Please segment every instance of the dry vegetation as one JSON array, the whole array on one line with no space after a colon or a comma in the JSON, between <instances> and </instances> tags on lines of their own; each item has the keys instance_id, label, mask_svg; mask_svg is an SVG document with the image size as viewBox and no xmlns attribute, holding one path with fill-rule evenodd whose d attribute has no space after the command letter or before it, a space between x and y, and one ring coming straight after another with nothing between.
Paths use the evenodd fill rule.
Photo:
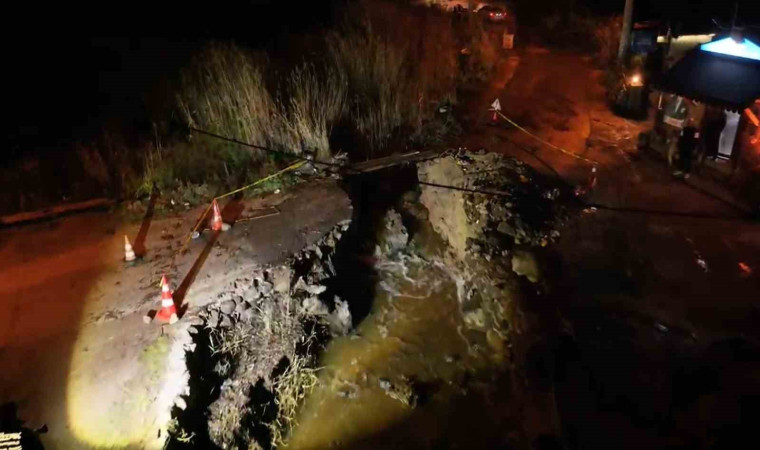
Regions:
<instances>
[{"instance_id":1,"label":"dry vegetation","mask_svg":"<svg viewBox=\"0 0 760 450\"><path fill-rule=\"evenodd\" d=\"M195 191L213 195L257 178L282 164L266 153L187 133L187 125L293 154L312 153L322 159L341 149L357 160L414 147L439 144L460 130L452 114L439 112L440 106L455 104L458 87L489 77L499 52L475 15L461 19L433 8L376 0L364 0L346 6L344 19L318 37L323 43L321 52L289 68L271 63L266 55L254 53L232 43L211 43L197 53L179 75L168 96L173 107L162 106L151 131L136 141L129 142L123 137L137 132L104 132L101 138L80 145L76 153L84 175L100 192L128 199L145 198L155 187L178 198L195 199ZM31 199L15 199L23 194L12 193L0 200L23 210L36 203ZM468 57L461 56L463 47L468 49Z\"/></svg>"},{"instance_id":2,"label":"dry vegetation","mask_svg":"<svg viewBox=\"0 0 760 450\"><path fill-rule=\"evenodd\" d=\"M458 22L449 15L431 8L415 8L390 2L366 1L349 6L340 28L324 35L327 52L321 60L299 64L282 78L264 57L248 53L231 44L212 44L200 53L183 73L181 86L177 95L178 108L186 124L249 142L296 154L314 153L321 158L329 157L336 127L340 127L344 142L337 143L356 158L401 150L408 144L421 145L441 142L458 129L450 117L441 117L437 112L440 105L455 102L457 86L462 82L481 79L490 73L497 58L497 50L476 18ZM260 152L229 148L214 153L228 164L223 175L234 171L232 178L246 178L244 173L261 164L265 157ZM470 58L460 65L459 51L463 46L473 50ZM195 147L197 152L208 153L214 146L204 141L204 148ZM184 153L182 160L198 159ZM208 170L213 174L220 174L220 170Z\"/></svg>"},{"instance_id":3,"label":"dry vegetation","mask_svg":"<svg viewBox=\"0 0 760 450\"><path fill-rule=\"evenodd\" d=\"M265 62L257 62L255 56L246 53L234 45L214 43L207 46L182 73L181 83L177 98L178 108L187 124L226 136L233 136L243 141L267 145L273 140L273 123L276 119L275 110L276 104L265 85L263 73ZM263 156L258 154L256 160Z\"/></svg>"}]
</instances>

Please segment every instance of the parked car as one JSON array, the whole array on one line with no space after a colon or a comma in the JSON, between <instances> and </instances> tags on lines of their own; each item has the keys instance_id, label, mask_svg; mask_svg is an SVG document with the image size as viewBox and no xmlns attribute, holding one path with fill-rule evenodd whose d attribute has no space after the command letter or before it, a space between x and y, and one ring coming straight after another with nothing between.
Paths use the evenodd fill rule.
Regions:
<instances>
[{"instance_id":1,"label":"parked car","mask_svg":"<svg viewBox=\"0 0 760 450\"><path fill-rule=\"evenodd\" d=\"M476 13L485 19L491 22L496 23L501 23L505 22L509 19L510 15L506 7L494 5L486 5L477 10Z\"/></svg>"}]
</instances>

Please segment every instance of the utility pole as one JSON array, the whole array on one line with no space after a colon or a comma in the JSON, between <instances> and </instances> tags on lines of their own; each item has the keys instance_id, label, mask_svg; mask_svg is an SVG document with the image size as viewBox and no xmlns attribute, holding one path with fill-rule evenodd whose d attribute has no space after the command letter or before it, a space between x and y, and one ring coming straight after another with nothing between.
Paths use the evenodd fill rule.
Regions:
<instances>
[{"instance_id":1,"label":"utility pole","mask_svg":"<svg viewBox=\"0 0 760 450\"><path fill-rule=\"evenodd\" d=\"M618 63L623 64L625 61L625 57L629 47L630 47L630 40L632 28L632 20L634 0L626 0L625 4L622 30L618 54Z\"/></svg>"}]
</instances>

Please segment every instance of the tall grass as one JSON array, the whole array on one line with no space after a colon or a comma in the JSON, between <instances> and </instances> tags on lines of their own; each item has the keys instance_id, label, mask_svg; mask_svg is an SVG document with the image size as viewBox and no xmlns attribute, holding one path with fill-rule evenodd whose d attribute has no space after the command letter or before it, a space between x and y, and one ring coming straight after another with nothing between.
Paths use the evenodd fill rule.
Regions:
<instances>
[{"instance_id":1,"label":"tall grass","mask_svg":"<svg viewBox=\"0 0 760 450\"><path fill-rule=\"evenodd\" d=\"M285 148L297 148L315 152L321 160L330 157L330 136L333 125L339 121L343 114L346 101L346 83L342 73L329 67L320 73L314 65L304 64L293 70L287 80L284 95L279 104L280 112L278 116L280 129L276 137L279 145Z\"/></svg>"},{"instance_id":2,"label":"tall grass","mask_svg":"<svg viewBox=\"0 0 760 450\"><path fill-rule=\"evenodd\" d=\"M400 133L418 134L432 116L439 101L454 98L457 76L456 45L450 18L432 9L403 7L394 3L373 1L360 3L348 11L348 20L343 29L328 36L327 41L331 61L347 82L349 99L348 111L352 123L371 151L384 149Z\"/></svg>"},{"instance_id":3,"label":"tall grass","mask_svg":"<svg viewBox=\"0 0 760 450\"><path fill-rule=\"evenodd\" d=\"M358 31L348 34L333 34L327 39L333 63L343 78L347 80L350 94L350 114L359 134L365 138L371 149L379 149L389 141L394 131L417 116L419 112L415 85L405 69L407 60L406 48L392 45L371 31L371 26L366 32Z\"/></svg>"},{"instance_id":4,"label":"tall grass","mask_svg":"<svg viewBox=\"0 0 760 450\"><path fill-rule=\"evenodd\" d=\"M236 138L247 142L266 145L271 143L273 126L277 120L276 103L266 86L261 62L257 63L253 55L248 54L231 44L214 43L209 45L200 52L181 76L180 90L177 97L179 110L188 124L219 134ZM261 160L264 156L259 152L254 159Z\"/></svg>"},{"instance_id":5,"label":"tall grass","mask_svg":"<svg viewBox=\"0 0 760 450\"><path fill-rule=\"evenodd\" d=\"M341 118L345 101L345 83L340 72L328 67L321 70L310 64L304 64L295 68L280 86L267 86L267 60L245 52L231 44L212 44L205 48L194 60L190 67L183 73L178 100L179 109L185 121L190 125L247 142L270 147L282 151L300 154L304 151L313 151L325 158L329 153L329 137L333 124ZM257 152L253 162L260 162L263 156L262 152Z\"/></svg>"},{"instance_id":6,"label":"tall grass","mask_svg":"<svg viewBox=\"0 0 760 450\"><path fill-rule=\"evenodd\" d=\"M329 32L325 35L326 52L321 60L300 64L282 76L271 69L267 59L244 51L232 44L211 43L199 53L182 73L177 96L177 108L181 117L188 125L248 142L295 154L316 153L320 159L329 158L334 126L341 124L342 145L357 143L352 149L358 155L372 156L374 152L401 150L398 146L412 141L419 144L444 140L456 126L450 119L440 120L436 112L441 102L450 103L454 100L461 69L457 57L460 46L450 16L429 8L413 8L395 3L374 0L358 2L347 7L346 20L339 31ZM236 183L266 163L264 152L204 140L194 145L180 144L162 153L162 162L173 167L172 174L180 177L175 181ZM155 172L155 164L147 154L146 172ZM155 178L153 173L147 173L147 178Z\"/></svg>"}]
</instances>

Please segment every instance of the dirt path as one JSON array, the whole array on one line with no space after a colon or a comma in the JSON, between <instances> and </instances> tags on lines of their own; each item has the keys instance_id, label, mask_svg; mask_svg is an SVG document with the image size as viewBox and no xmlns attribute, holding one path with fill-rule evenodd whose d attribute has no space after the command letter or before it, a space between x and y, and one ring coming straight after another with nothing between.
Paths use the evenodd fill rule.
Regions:
<instances>
[{"instance_id":1,"label":"dirt path","mask_svg":"<svg viewBox=\"0 0 760 450\"><path fill-rule=\"evenodd\" d=\"M172 402L183 389L185 379L184 348L190 337L185 331L196 310L208 302L247 267L273 263L315 241L334 224L352 216L348 196L333 182L303 185L263 201L248 204L252 209L276 202L280 211L278 215L239 224L213 242L206 236L191 243L188 254L178 257L174 266L171 258L203 209L198 207L176 218L154 219L147 234L145 259L131 268L123 264L123 234L135 238L140 224L123 223L113 214L91 213L0 231L0 366L0 402L13 401L19 405L18 415L31 429L46 423L50 432L41 438L46 448L88 448L92 447L161 448ZM184 301L188 306L186 317L173 327L143 324L142 316L158 305L157 282L163 272L171 277L175 290L185 285ZM192 280L186 277L193 267L199 269Z\"/></svg>"}]
</instances>

